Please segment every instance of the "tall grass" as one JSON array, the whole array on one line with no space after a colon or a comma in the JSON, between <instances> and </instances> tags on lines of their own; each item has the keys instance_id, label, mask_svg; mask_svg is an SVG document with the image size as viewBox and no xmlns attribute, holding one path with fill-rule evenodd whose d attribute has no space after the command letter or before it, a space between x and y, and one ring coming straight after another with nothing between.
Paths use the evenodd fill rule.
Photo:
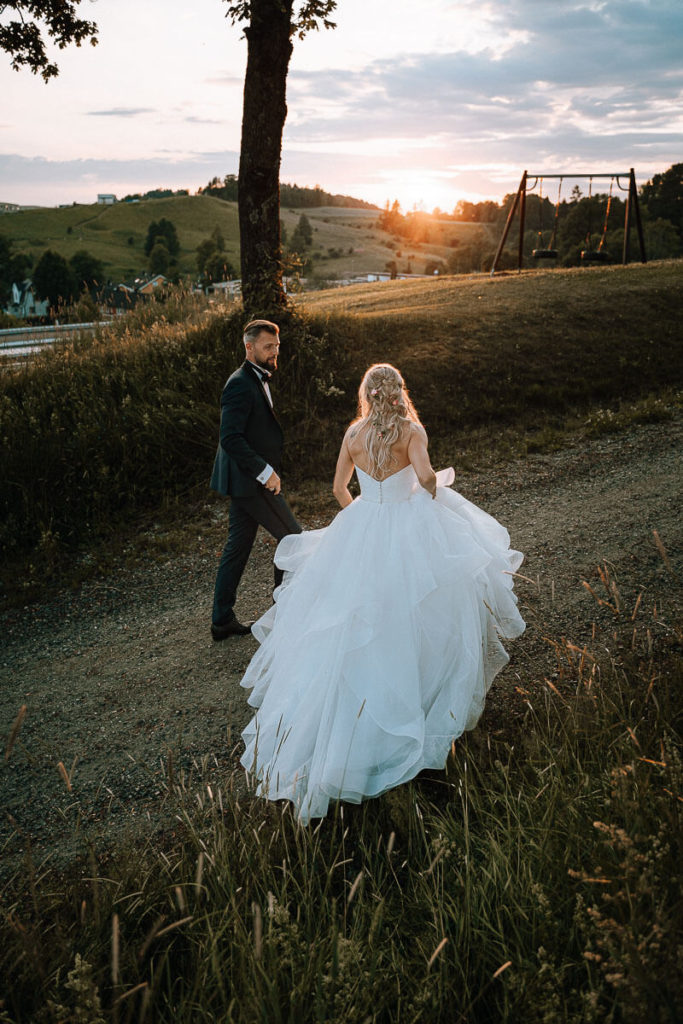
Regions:
<instances>
[{"instance_id":1,"label":"tall grass","mask_svg":"<svg viewBox=\"0 0 683 1024\"><path fill-rule=\"evenodd\" d=\"M492 720L455 744L446 773L431 773L359 807L339 806L315 827L298 826L287 804L270 805L245 794L242 775L230 773L217 781L206 761L183 773L165 763L167 828L141 845L100 853L93 847L67 876L34 865L27 848L25 867L4 884L0 925L0 971L5 1022L79 1021L240 1022L539 1022L671 1022L683 1015L683 985L680 972L682 766L680 756L681 624L667 621L660 602L619 610L612 586L601 601L592 646L580 649L564 638L553 642L558 667L552 681L521 677L503 721Z\"/></svg>"},{"instance_id":2,"label":"tall grass","mask_svg":"<svg viewBox=\"0 0 683 1024\"><path fill-rule=\"evenodd\" d=\"M207 485L217 441L220 391L226 379L244 357L241 312L217 312L201 307L190 297L180 295L163 304L153 303L112 328L105 328L94 338L41 355L19 371L0 376L0 479L0 542L5 552L37 548L37 556L59 543L69 543L112 526L119 517L185 496L199 481ZM314 406L319 392L327 398L329 373L322 367L327 337L314 335L301 317L289 330L285 316L282 330L288 330L289 347L284 356L289 395L282 404L285 420L298 422L299 450L325 454L325 439L319 435Z\"/></svg>"}]
</instances>

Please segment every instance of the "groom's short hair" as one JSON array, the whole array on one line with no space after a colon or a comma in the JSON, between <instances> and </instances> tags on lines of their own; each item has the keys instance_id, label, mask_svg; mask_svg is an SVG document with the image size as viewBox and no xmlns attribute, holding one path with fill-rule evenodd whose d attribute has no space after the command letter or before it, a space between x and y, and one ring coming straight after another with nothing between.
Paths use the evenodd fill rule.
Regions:
<instances>
[{"instance_id":1,"label":"groom's short hair","mask_svg":"<svg viewBox=\"0 0 683 1024\"><path fill-rule=\"evenodd\" d=\"M247 323L244 328L243 335L243 340L245 344L252 342L263 332L265 332L275 336L279 335L279 329L278 325L270 321L263 319L256 319Z\"/></svg>"}]
</instances>

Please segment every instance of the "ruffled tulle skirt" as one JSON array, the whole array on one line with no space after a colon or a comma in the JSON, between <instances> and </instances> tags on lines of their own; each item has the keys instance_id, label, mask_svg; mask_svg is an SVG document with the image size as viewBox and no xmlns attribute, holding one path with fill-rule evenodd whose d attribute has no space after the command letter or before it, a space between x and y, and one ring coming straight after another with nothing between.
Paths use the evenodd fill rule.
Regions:
<instances>
[{"instance_id":1,"label":"ruffled tulle skirt","mask_svg":"<svg viewBox=\"0 0 683 1024\"><path fill-rule=\"evenodd\" d=\"M258 793L266 798L291 800L301 821L326 815L331 799L358 802L406 782L425 768L443 768L453 740L478 722L491 681L509 659L499 639L519 636L525 628L513 590L513 576L523 556L509 547L509 534L496 520L446 486L439 486L435 501L417 485L408 501L380 503L358 499L339 513L327 528L286 537L277 547L276 562L286 573L275 603L251 630L261 643L241 683L252 691L248 701L258 711L242 734L246 748L241 762L258 780ZM439 474L440 485L452 480L452 470Z\"/></svg>"}]
</instances>

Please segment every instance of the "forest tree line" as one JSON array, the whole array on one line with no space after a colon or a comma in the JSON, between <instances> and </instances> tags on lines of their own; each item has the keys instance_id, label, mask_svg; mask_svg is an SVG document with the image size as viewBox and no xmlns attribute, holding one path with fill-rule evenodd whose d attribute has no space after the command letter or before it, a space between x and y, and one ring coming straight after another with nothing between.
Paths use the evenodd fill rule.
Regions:
<instances>
[{"instance_id":1,"label":"forest tree line","mask_svg":"<svg viewBox=\"0 0 683 1024\"><path fill-rule=\"evenodd\" d=\"M330 206L359 209L378 210L378 206L364 200L341 194L333 194L326 191L317 185L313 188L280 182L280 207L311 208ZM238 202L238 175L228 174L222 179L216 176L204 187L198 190L198 194L208 195L228 201Z\"/></svg>"}]
</instances>

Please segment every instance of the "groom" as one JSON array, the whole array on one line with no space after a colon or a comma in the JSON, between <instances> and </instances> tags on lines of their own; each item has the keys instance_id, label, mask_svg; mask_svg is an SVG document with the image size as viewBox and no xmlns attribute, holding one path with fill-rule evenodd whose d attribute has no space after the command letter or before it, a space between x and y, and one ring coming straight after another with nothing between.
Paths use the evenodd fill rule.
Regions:
<instances>
[{"instance_id":1,"label":"groom","mask_svg":"<svg viewBox=\"0 0 683 1024\"><path fill-rule=\"evenodd\" d=\"M252 320L244 328L245 361L229 378L223 390L221 400L220 440L214 464L210 487L220 493L231 496L228 536L219 565L215 587L211 632L214 640L219 641L231 636L249 634L251 625L239 623L234 612L237 589L260 524L278 541L288 534L301 532L301 527L281 493L280 470L284 435L274 412L269 380L276 369L280 343L278 325L266 320ZM283 573L275 568L275 586L280 584Z\"/></svg>"}]
</instances>

